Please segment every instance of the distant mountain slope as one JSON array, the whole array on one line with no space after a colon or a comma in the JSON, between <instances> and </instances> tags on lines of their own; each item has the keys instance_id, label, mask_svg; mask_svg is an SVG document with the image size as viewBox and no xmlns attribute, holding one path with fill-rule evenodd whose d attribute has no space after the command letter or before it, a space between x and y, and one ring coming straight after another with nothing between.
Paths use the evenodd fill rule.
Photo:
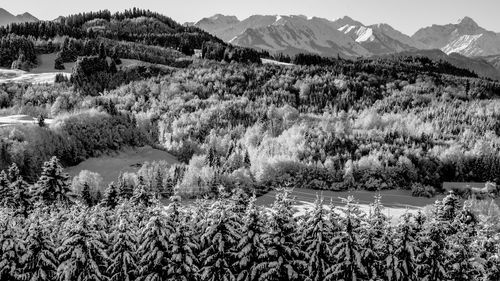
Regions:
<instances>
[{"instance_id":1,"label":"distant mountain slope","mask_svg":"<svg viewBox=\"0 0 500 281\"><path fill-rule=\"evenodd\" d=\"M442 60L448 62L454 66L459 68L468 69L475 72L479 76L497 80L500 80L500 69L496 68L483 58L473 58L467 57L457 53L453 53L448 55L442 51L437 49L432 49L428 50L417 50L401 52L391 56L424 56L436 61Z\"/></svg>"},{"instance_id":2,"label":"distant mountain slope","mask_svg":"<svg viewBox=\"0 0 500 281\"><path fill-rule=\"evenodd\" d=\"M423 44L414 40L386 24L368 26L347 16L333 21L316 17L310 18L303 16L267 16L255 15L241 21L233 16L226 16L218 14L212 17L202 19L194 25L228 42L239 45L292 54L300 52L309 52L329 56L334 56L338 54L348 56L369 56L375 54L384 54L424 47Z\"/></svg>"},{"instance_id":3,"label":"distant mountain slope","mask_svg":"<svg viewBox=\"0 0 500 281\"><path fill-rule=\"evenodd\" d=\"M408 36L405 35L386 24L379 24L368 26L358 25L345 25L338 30L348 35L365 48L375 55L392 53L415 49L419 48L419 44Z\"/></svg>"},{"instance_id":4,"label":"distant mountain slope","mask_svg":"<svg viewBox=\"0 0 500 281\"><path fill-rule=\"evenodd\" d=\"M466 17L454 24L440 25L435 25L418 30L411 38L422 43L429 49L442 49L446 54L455 53L459 53L466 56L486 56L500 54L500 35L494 32L481 28L472 18Z\"/></svg>"},{"instance_id":5,"label":"distant mountain slope","mask_svg":"<svg viewBox=\"0 0 500 281\"><path fill-rule=\"evenodd\" d=\"M303 16L274 16L274 23L260 27L249 28L228 42L233 44L245 47L252 47L277 52L292 54L304 52L314 53L326 56L333 56L340 55L353 57L356 56L369 56L371 53L348 36L336 29L332 22L324 19L316 18L309 19Z\"/></svg>"},{"instance_id":6,"label":"distant mountain slope","mask_svg":"<svg viewBox=\"0 0 500 281\"><path fill-rule=\"evenodd\" d=\"M38 21L38 19L32 15L28 13L21 14L16 16L10 13L4 9L0 7L0 26L5 25L7 25L11 23L30 22L34 22Z\"/></svg>"}]
</instances>

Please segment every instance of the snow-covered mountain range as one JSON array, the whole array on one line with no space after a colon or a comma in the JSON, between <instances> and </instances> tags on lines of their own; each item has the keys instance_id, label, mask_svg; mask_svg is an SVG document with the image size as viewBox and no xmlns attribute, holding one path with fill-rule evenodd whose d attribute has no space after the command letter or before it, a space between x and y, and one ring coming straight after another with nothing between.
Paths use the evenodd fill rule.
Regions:
<instances>
[{"instance_id":1,"label":"snow-covered mountain range","mask_svg":"<svg viewBox=\"0 0 500 281\"><path fill-rule=\"evenodd\" d=\"M203 19L194 24L226 41L240 46L258 48L274 52L281 52L291 54L302 52L309 52L329 56L341 55L350 56L364 56L388 54L414 50L439 49L447 54L456 53L470 57L500 55L500 34L485 29L479 26L473 19L466 17L454 24L442 25L435 25L420 29L411 37L386 24L367 25L346 16L333 21L314 17L310 18L303 16L271 16L255 15L241 21L235 16L217 15Z\"/></svg>"},{"instance_id":2,"label":"snow-covered mountain range","mask_svg":"<svg viewBox=\"0 0 500 281\"><path fill-rule=\"evenodd\" d=\"M327 19L297 15L286 16L272 15L255 15L243 20L236 17L218 14L201 20L194 25L222 39L235 45L266 50L272 53L283 53L291 55L299 53L314 53L326 56L366 57L399 54L421 55L436 59L445 60L457 66L471 69L480 75L496 79L500 79L500 34L480 27L473 19L466 17L454 24L442 25L435 25L418 30L413 36L406 35L386 23L366 25L347 16L332 21Z\"/></svg>"},{"instance_id":3,"label":"snow-covered mountain range","mask_svg":"<svg viewBox=\"0 0 500 281\"><path fill-rule=\"evenodd\" d=\"M0 7L0 26L5 25L12 23L29 22L33 22L38 21L38 19L32 15L28 13L21 14L16 16L10 13L4 9Z\"/></svg>"}]
</instances>

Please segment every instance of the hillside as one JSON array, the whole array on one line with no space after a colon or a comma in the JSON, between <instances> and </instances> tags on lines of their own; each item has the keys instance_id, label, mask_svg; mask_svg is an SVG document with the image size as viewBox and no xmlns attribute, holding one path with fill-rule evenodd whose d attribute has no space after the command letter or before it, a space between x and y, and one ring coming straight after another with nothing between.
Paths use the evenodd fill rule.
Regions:
<instances>
[{"instance_id":1,"label":"hillside","mask_svg":"<svg viewBox=\"0 0 500 281\"><path fill-rule=\"evenodd\" d=\"M37 22L38 20L37 18L27 12L23 14L15 16L4 9L0 7L0 26L7 25L12 23L33 22Z\"/></svg>"}]
</instances>

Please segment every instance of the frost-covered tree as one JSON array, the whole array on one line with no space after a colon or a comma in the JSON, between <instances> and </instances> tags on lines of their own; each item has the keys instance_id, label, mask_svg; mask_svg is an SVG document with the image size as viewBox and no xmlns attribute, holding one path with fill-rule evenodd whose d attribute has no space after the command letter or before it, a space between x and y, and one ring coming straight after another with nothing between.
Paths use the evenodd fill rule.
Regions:
<instances>
[{"instance_id":1,"label":"frost-covered tree","mask_svg":"<svg viewBox=\"0 0 500 281\"><path fill-rule=\"evenodd\" d=\"M83 188L80 195L80 199L83 204L88 207L92 207L93 203L93 200L90 191L90 187L88 183L86 181L83 185Z\"/></svg>"},{"instance_id":2,"label":"frost-covered tree","mask_svg":"<svg viewBox=\"0 0 500 281\"><path fill-rule=\"evenodd\" d=\"M340 221L341 225L341 230L336 237L334 237L332 242L333 244L332 254L334 255L334 264L330 270L329 274L335 275L335 279L352 280L363 278L367 275L367 271L362 262L362 256L363 250L360 237L361 227L361 213L352 196L350 196L346 199L344 199L345 205L345 209L342 210L344 213Z\"/></svg>"},{"instance_id":3,"label":"frost-covered tree","mask_svg":"<svg viewBox=\"0 0 500 281\"><path fill-rule=\"evenodd\" d=\"M6 207L11 206L12 206L13 202L12 201L13 196L12 191L10 188L10 181L8 180L8 176L6 172L1 170L0 175L0 206Z\"/></svg>"},{"instance_id":4,"label":"frost-covered tree","mask_svg":"<svg viewBox=\"0 0 500 281\"><path fill-rule=\"evenodd\" d=\"M123 174L121 174L119 178L117 186L119 198L122 199L129 199L133 196L134 192L134 188L133 187L127 180Z\"/></svg>"},{"instance_id":5,"label":"frost-covered tree","mask_svg":"<svg viewBox=\"0 0 500 281\"><path fill-rule=\"evenodd\" d=\"M150 191L148 190L146 185L143 179L140 175L139 177L139 181L138 185L134 188L134 193L130 201L134 204L139 205L146 207L151 207L154 203L154 198Z\"/></svg>"},{"instance_id":6,"label":"frost-covered tree","mask_svg":"<svg viewBox=\"0 0 500 281\"><path fill-rule=\"evenodd\" d=\"M362 261L364 268L366 268L369 278L375 280L385 275L385 266L392 261L385 258L391 254L386 252L391 247L387 243L391 243L391 239L387 239L389 227L386 216L382 213L383 209L380 194L376 196L365 225L364 225L361 237L362 249Z\"/></svg>"},{"instance_id":7,"label":"frost-covered tree","mask_svg":"<svg viewBox=\"0 0 500 281\"><path fill-rule=\"evenodd\" d=\"M405 213L401 218L400 222L395 229L394 253L391 257L391 266L387 268L386 275L391 280L411 281L418 280L417 275L417 264L416 259L419 252L418 245L418 232L411 220L413 216L409 213Z\"/></svg>"},{"instance_id":8,"label":"frost-covered tree","mask_svg":"<svg viewBox=\"0 0 500 281\"><path fill-rule=\"evenodd\" d=\"M199 248L193 236L193 230L190 226L187 219L179 210L180 206L179 207L180 196L174 196L170 199L173 201L168 207L169 213L169 219L172 225L172 231L168 238L171 258L168 269L168 279L174 281L184 281L197 280L198 267L197 266L198 258L194 252Z\"/></svg>"},{"instance_id":9,"label":"frost-covered tree","mask_svg":"<svg viewBox=\"0 0 500 281\"><path fill-rule=\"evenodd\" d=\"M11 281L16 281L21 278L20 271L22 271L22 256L25 252L25 245L23 239L19 238L23 235L22 226L19 226L15 220L8 219L5 221L0 223L0 280Z\"/></svg>"},{"instance_id":10,"label":"frost-covered tree","mask_svg":"<svg viewBox=\"0 0 500 281\"><path fill-rule=\"evenodd\" d=\"M118 205L119 201L118 195L118 191L114 183L113 182L108 185L108 187L105 192L102 201L102 205L108 208L113 209Z\"/></svg>"},{"instance_id":11,"label":"frost-covered tree","mask_svg":"<svg viewBox=\"0 0 500 281\"><path fill-rule=\"evenodd\" d=\"M107 272L110 281L134 281L138 276L138 269L137 248L137 239L135 231L130 227L130 223L123 218L113 230L110 236L110 245L108 254L109 256L109 266Z\"/></svg>"},{"instance_id":12,"label":"frost-covered tree","mask_svg":"<svg viewBox=\"0 0 500 281\"><path fill-rule=\"evenodd\" d=\"M106 271L108 263L108 258L105 247L106 245L102 239L103 236L96 230L89 227L87 213L82 213L75 223L72 225L58 250L60 263L57 274L60 281L70 281L74 280L89 281L100 281L107 280Z\"/></svg>"},{"instance_id":13,"label":"frost-covered tree","mask_svg":"<svg viewBox=\"0 0 500 281\"><path fill-rule=\"evenodd\" d=\"M304 260L305 256L298 244L297 232L298 226L293 214L293 207L294 200L289 196L290 190L283 189L278 192L274 203L272 207L272 212L270 218L269 230L265 237L266 251L263 256L264 262L258 266L262 269L261 276L261 280L302 280L304 276L302 273L308 265Z\"/></svg>"},{"instance_id":14,"label":"frost-covered tree","mask_svg":"<svg viewBox=\"0 0 500 281\"><path fill-rule=\"evenodd\" d=\"M157 211L149 220L147 224L142 231L140 235L140 244L138 249L139 267L139 275L142 280L155 281L166 280L170 261L168 237L172 231L170 227L167 224L164 217Z\"/></svg>"},{"instance_id":15,"label":"frost-covered tree","mask_svg":"<svg viewBox=\"0 0 500 281\"><path fill-rule=\"evenodd\" d=\"M237 239L239 235L237 231L238 226L234 217L231 212L226 209L221 203L225 201L220 201L212 210L208 218L207 226L204 231L201 237L201 249L200 258L202 262L202 266L200 269L200 279L204 281L231 280L236 278L233 265L234 261L234 247L237 243Z\"/></svg>"},{"instance_id":16,"label":"frost-covered tree","mask_svg":"<svg viewBox=\"0 0 500 281\"><path fill-rule=\"evenodd\" d=\"M447 280L448 276L448 263L449 261L447 245L447 237L446 232L447 226L443 227L443 223L438 221L432 221L427 226L420 241L419 245L422 249L418 257L418 265L417 270L419 278L430 281Z\"/></svg>"},{"instance_id":17,"label":"frost-covered tree","mask_svg":"<svg viewBox=\"0 0 500 281\"><path fill-rule=\"evenodd\" d=\"M29 189L29 185L23 180L22 176L17 176L16 180L11 184L11 189L13 192L13 205L15 206L16 214L22 215L26 218L28 217L28 213L32 206L30 190Z\"/></svg>"},{"instance_id":18,"label":"frost-covered tree","mask_svg":"<svg viewBox=\"0 0 500 281\"><path fill-rule=\"evenodd\" d=\"M235 257L236 259L235 268L239 272L235 279L238 281L255 281L259 279L258 265L262 262L262 256L266 250L263 239L265 233L266 233L263 215L256 205L256 198L254 195L248 204L244 217L242 219L243 222L238 243L236 247L236 253Z\"/></svg>"},{"instance_id":19,"label":"frost-covered tree","mask_svg":"<svg viewBox=\"0 0 500 281\"><path fill-rule=\"evenodd\" d=\"M466 202L463 207L458 213L455 219L454 226L457 232L447 238L449 247L448 252L450 266L448 270L449 276L452 280L477 280L480 278L483 265L482 263L475 259L475 257L479 256L479 245L473 241L477 238L477 222L476 215L471 210L471 206L469 202Z\"/></svg>"},{"instance_id":20,"label":"frost-covered tree","mask_svg":"<svg viewBox=\"0 0 500 281\"><path fill-rule=\"evenodd\" d=\"M329 278L327 275L328 270L332 265L331 249L329 243L331 241L333 233L333 227L331 223L328 219L328 215L324 208L322 198L317 198L314 207L313 211L308 213L305 220L304 225L301 231L301 242L302 248L306 254L308 280L317 281Z\"/></svg>"},{"instance_id":21,"label":"frost-covered tree","mask_svg":"<svg viewBox=\"0 0 500 281\"><path fill-rule=\"evenodd\" d=\"M57 157L52 157L50 160L44 163L41 175L38 181L35 186L35 195L38 200L43 202L47 204L58 203L62 203L66 204L70 202L69 196L70 190L69 178L68 174L64 173L62 168Z\"/></svg>"},{"instance_id":22,"label":"frost-covered tree","mask_svg":"<svg viewBox=\"0 0 500 281\"><path fill-rule=\"evenodd\" d=\"M59 264L56 253L56 247L51 238L48 228L42 226L39 220L31 223L29 230L28 236L26 239L26 251L22 258L22 262L23 266L22 271L22 280L27 280L48 281L55 280L58 266Z\"/></svg>"},{"instance_id":23,"label":"frost-covered tree","mask_svg":"<svg viewBox=\"0 0 500 281\"><path fill-rule=\"evenodd\" d=\"M17 180L20 175L20 171L18 167L14 162L9 168L8 171L8 180L11 182L13 182Z\"/></svg>"}]
</instances>

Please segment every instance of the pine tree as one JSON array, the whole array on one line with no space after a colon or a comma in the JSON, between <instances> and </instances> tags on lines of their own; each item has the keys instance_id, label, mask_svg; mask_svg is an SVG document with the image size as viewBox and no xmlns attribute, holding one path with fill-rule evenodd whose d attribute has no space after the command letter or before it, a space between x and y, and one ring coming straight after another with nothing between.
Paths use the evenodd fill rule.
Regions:
<instances>
[{"instance_id":1,"label":"pine tree","mask_svg":"<svg viewBox=\"0 0 500 281\"><path fill-rule=\"evenodd\" d=\"M419 246L423 249L418 257L418 263L417 271L420 278L431 281L447 280L448 276L447 269L448 255L446 238L447 239L446 231L447 227L443 227L443 223L436 221L432 221L426 228Z\"/></svg>"},{"instance_id":2,"label":"pine tree","mask_svg":"<svg viewBox=\"0 0 500 281\"><path fill-rule=\"evenodd\" d=\"M180 196L174 196L171 198L172 202L168 207L169 211L169 221L172 226L172 231L168 239L169 243L171 257L168 269L168 276L169 280L178 281L184 281L197 280L197 273L199 269L196 265L198 261L195 251L199 248L193 236L193 230L190 228L186 217L181 214L179 210L179 206Z\"/></svg>"},{"instance_id":3,"label":"pine tree","mask_svg":"<svg viewBox=\"0 0 500 281\"><path fill-rule=\"evenodd\" d=\"M106 54L106 50L104 45L105 44L101 42L99 46L99 58L102 59L106 59L107 55Z\"/></svg>"},{"instance_id":4,"label":"pine tree","mask_svg":"<svg viewBox=\"0 0 500 281\"><path fill-rule=\"evenodd\" d=\"M10 181L8 180L8 176L6 172L1 170L0 175L0 206L7 207L12 207L14 203L13 201L13 197L14 195L10 185Z\"/></svg>"},{"instance_id":5,"label":"pine tree","mask_svg":"<svg viewBox=\"0 0 500 281\"><path fill-rule=\"evenodd\" d=\"M352 196L351 196L344 200L345 204L344 216L341 220L342 231L333 240L334 246L332 250L335 262L329 273L336 277L336 279L353 280L363 278L367 273L366 269L362 263L362 254L363 250L360 237L361 223L360 212Z\"/></svg>"},{"instance_id":6,"label":"pine tree","mask_svg":"<svg viewBox=\"0 0 500 281\"><path fill-rule=\"evenodd\" d=\"M418 231L411 221L412 215L409 213L405 213L401 218L401 222L397 225L395 233L395 246L393 257L395 266L388 268L387 275L390 280L409 281L418 280L417 275L417 267L416 256L419 252L417 245Z\"/></svg>"},{"instance_id":7,"label":"pine tree","mask_svg":"<svg viewBox=\"0 0 500 281\"><path fill-rule=\"evenodd\" d=\"M50 281L55 279L59 263L56 254L56 248L46 228L42 228L39 219L31 224L26 242L26 251L22 259L23 269L22 268L23 275L21 279L25 280Z\"/></svg>"},{"instance_id":8,"label":"pine tree","mask_svg":"<svg viewBox=\"0 0 500 281\"><path fill-rule=\"evenodd\" d=\"M101 202L103 205L104 206L108 208L113 209L118 205L119 201L117 188L115 186L113 182L109 184L107 189L106 190L103 198Z\"/></svg>"},{"instance_id":9,"label":"pine tree","mask_svg":"<svg viewBox=\"0 0 500 281\"><path fill-rule=\"evenodd\" d=\"M29 186L23 179L22 176L18 176L16 180L11 184L11 189L14 195L13 198L13 202L16 210L16 214L22 215L26 219L32 206L31 197L30 193Z\"/></svg>"},{"instance_id":10,"label":"pine tree","mask_svg":"<svg viewBox=\"0 0 500 281\"><path fill-rule=\"evenodd\" d=\"M140 238L140 245L138 249L139 267L140 268L139 273L142 279L154 281L159 280L165 280L167 275L169 264L169 251L168 236L172 231L167 225L163 216L159 214L154 214L149 220L142 232Z\"/></svg>"},{"instance_id":11,"label":"pine tree","mask_svg":"<svg viewBox=\"0 0 500 281\"><path fill-rule=\"evenodd\" d=\"M16 281L20 278L19 274L22 269L22 256L25 251L24 241L19 237L22 235L22 229L16 225L16 223L8 218L8 219L0 224L0 280L11 281Z\"/></svg>"},{"instance_id":12,"label":"pine tree","mask_svg":"<svg viewBox=\"0 0 500 281\"><path fill-rule=\"evenodd\" d=\"M110 263L107 273L108 271L109 281L134 281L138 276L138 261L136 249L137 241L134 230L130 227L130 223L123 219L122 219L118 225L114 228L110 238L110 246L109 257Z\"/></svg>"},{"instance_id":13,"label":"pine tree","mask_svg":"<svg viewBox=\"0 0 500 281\"><path fill-rule=\"evenodd\" d=\"M362 241L362 261L364 268L366 268L369 278L375 280L385 275L385 267L389 260L386 260L386 257L393 253L384 253L384 251L388 245L386 243L391 239L385 239L386 231L389 227L387 222L387 218L382 214L383 207L381 203L381 196L379 195L375 196L375 201L370 212L367 223L363 228L361 239Z\"/></svg>"},{"instance_id":14,"label":"pine tree","mask_svg":"<svg viewBox=\"0 0 500 281\"><path fill-rule=\"evenodd\" d=\"M44 163L42 172L40 177L36 185L35 195L38 199L46 204L59 203L67 204L71 202L69 196L70 192L69 177L66 173L64 173L62 168L57 157L52 157L51 160Z\"/></svg>"},{"instance_id":15,"label":"pine tree","mask_svg":"<svg viewBox=\"0 0 500 281\"><path fill-rule=\"evenodd\" d=\"M18 166L14 163L9 167L8 172L8 181L12 183L13 182L17 180L20 175L20 172Z\"/></svg>"},{"instance_id":16,"label":"pine tree","mask_svg":"<svg viewBox=\"0 0 500 281\"><path fill-rule=\"evenodd\" d=\"M323 204L323 198L317 198L312 212L307 215L302 232L301 244L303 249L307 254L307 262L308 280L315 281L320 281L328 278L327 274L328 270L332 265L331 249L329 243L332 238L332 233L333 227L327 217Z\"/></svg>"},{"instance_id":17,"label":"pine tree","mask_svg":"<svg viewBox=\"0 0 500 281\"><path fill-rule=\"evenodd\" d=\"M272 207L272 213L270 220L269 232L265 235L265 243L267 251L263 256L264 261L258 268L262 268L261 279L273 281L276 280L303 280L302 271L308 266L304 260L304 254L299 247L296 235L297 231L297 224L293 216L293 212L292 208L294 200L289 197L290 190L282 189L277 193L275 202Z\"/></svg>"},{"instance_id":18,"label":"pine tree","mask_svg":"<svg viewBox=\"0 0 500 281\"><path fill-rule=\"evenodd\" d=\"M442 220L449 221L453 221L457 215L461 208L459 198L452 192L450 192L443 200L439 210L438 211L437 219Z\"/></svg>"},{"instance_id":19,"label":"pine tree","mask_svg":"<svg viewBox=\"0 0 500 281\"><path fill-rule=\"evenodd\" d=\"M448 253L451 265L448 270L450 278L453 280L479 280L481 271L479 264L474 261L479 254L477 247L473 244L477 233L476 224L477 220L476 217L472 211L470 203L466 202L463 207L463 208L457 215L454 224L457 231L454 235L448 236L448 244L449 246Z\"/></svg>"},{"instance_id":20,"label":"pine tree","mask_svg":"<svg viewBox=\"0 0 500 281\"><path fill-rule=\"evenodd\" d=\"M86 181L83 186L82 193L81 191L80 199L84 205L88 207L92 207L93 205L93 201L92 197L90 193L90 187L88 183Z\"/></svg>"},{"instance_id":21,"label":"pine tree","mask_svg":"<svg viewBox=\"0 0 500 281\"><path fill-rule=\"evenodd\" d=\"M254 195L250 200L243 218L243 225L240 234L239 241L236 247L236 262L234 267L238 270L237 281L257 281L259 277L258 265L262 262L262 256L266 250L263 240L266 232L263 218L261 212L256 205L256 198Z\"/></svg>"},{"instance_id":22,"label":"pine tree","mask_svg":"<svg viewBox=\"0 0 500 281\"><path fill-rule=\"evenodd\" d=\"M107 280L106 271L108 261L108 257L105 250L105 244L102 240L102 235L96 230L90 228L86 217L89 213L83 213L77 220L74 226L70 229L68 234L64 239L61 246L58 250L60 263L57 274L60 281L70 281L74 280L89 281L96 281Z\"/></svg>"},{"instance_id":23,"label":"pine tree","mask_svg":"<svg viewBox=\"0 0 500 281\"><path fill-rule=\"evenodd\" d=\"M208 225L201 236L202 246L201 244L202 251L199 256L203 262L203 266L200 270L200 278L204 281L231 280L235 279L233 267L233 249L236 244L238 235L236 222L234 216L222 205L222 201L219 201L210 214L208 218Z\"/></svg>"},{"instance_id":24,"label":"pine tree","mask_svg":"<svg viewBox=\"0 0 500 281\"><path fill-rule=\"evenodd\" d=\"M140 205L145 207L149 207L153 205L154 203L153 197L149 191L148 191L143 179L141 175L139 178L139 182L135 189L134 190L134 194L131 199L131 203L135 204L136 205Z\"/></svg>"},{"instance_id":25,"label":"pine tree","mask_svg":"<svg viewBox=\"0 0 500 281\"><path fill-rule=\"evenodd\" d=\"M246 168L250 168L251 166L251 161L250 156L248 150L245 150L244 163Z\"/></svg>"},{"instance_id":26,"label":"pine tree","mask_svg":"<svg viewBox=\"0 0 500 281\"><path fill-rule=\"evenodd\" d=\"M155 173L154 184L154 185L156 196L159 200L161 197L170 198L173 194L173 189L164 188L163 177L162 171L158 168Z\"/></svg>"},{"instance_id":27,"label":"pine tree","mask_svg":"<svg viewBox=\"0 0 500 281\"><path fill-rule=\"evenodd\" d=\"M127 200L131 198L133 196L134 190L133 186L130 185L125 179L123 174L121 174L119 178L118 185L118 194L120 199L124 199Z\"/></svg>"}]
</instances>

